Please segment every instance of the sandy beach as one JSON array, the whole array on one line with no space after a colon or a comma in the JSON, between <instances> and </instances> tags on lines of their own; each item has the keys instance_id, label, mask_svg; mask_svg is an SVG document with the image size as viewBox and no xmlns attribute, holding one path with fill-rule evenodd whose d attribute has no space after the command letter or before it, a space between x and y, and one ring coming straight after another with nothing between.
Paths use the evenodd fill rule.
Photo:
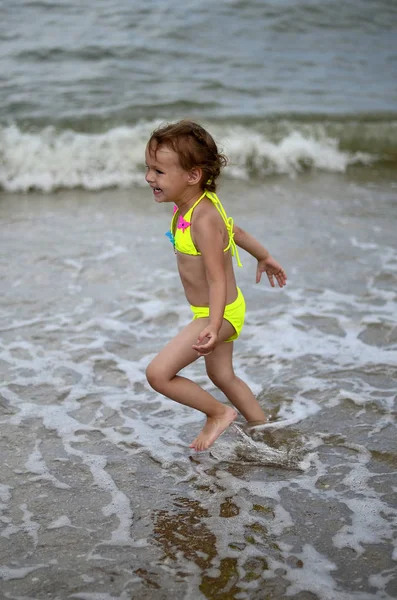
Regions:
<instances>
[{"instance_id":1,"label":"sandy beach","mask_svg":"<svg viewBox=\"0 0 397 600\"><path fill-rule=\"evenodd\" d=\"M155 205L146 189L89 193L81 191L26 195L3 194L0 201L2 297L0 318L1 420L1 596L8 599L100 600L155 599L206 599L387 600L397 595L395 534L396 530L396 324L395 182L381 178L369 182L324 175L298 182L286 178L263 186L224 181L220 192L236 221L251 228L285 264L290 280L284 291L254 285L255 263L246 255L237 276L248 304L247 326L236 346L236 369L251 385L273 422L263 429L247 431L241 418L206 453L192 454L187 447L202 425L203 416L157 395L145 383L145 366L161 345L191 317L175 272L173 251L163 232L168 228L168 208ZM207 389L212 389L199 360L189 371Z\"/></svg>"}]
</instances>

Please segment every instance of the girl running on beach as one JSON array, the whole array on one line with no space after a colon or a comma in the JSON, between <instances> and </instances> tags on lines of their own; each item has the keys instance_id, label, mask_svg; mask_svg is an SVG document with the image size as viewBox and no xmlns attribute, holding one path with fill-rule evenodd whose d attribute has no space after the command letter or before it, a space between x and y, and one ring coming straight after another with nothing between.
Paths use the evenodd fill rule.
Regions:
<instances>
[{"instance_id":1,"label":"girl running on beach","mask_svg":"<svg viewBox=\"0 0 397 600\"><path fill-rule=\"evenodd\" d=\"M184 120L153 131L146 148L146 180L152 189L156 202L174 203L174 213L168 235L174 246L179 272L186 296L193 313L193 320L163 348L147 367L147 380L153 389L173 400L196 409L207 415L206 425L189 446L197 451L208 449L238 415L235 409L220 402L194 382L178 374L181 370L200 357L204 357L208 376L248 422L265 423L266 416L249 387L234 373L232 361L234 341L239 335L244 324L245 299L236 284L232 260L233 255L241 267L236 244L257 259L256 283L260 281L262 273L266 272L271 286L285 286L287 278L283 268L253 236L236 226L226 213L216 194L216 181L227 160L218 150L216 143L207 131L194 122Z\"/></svg>"}]
</instances>

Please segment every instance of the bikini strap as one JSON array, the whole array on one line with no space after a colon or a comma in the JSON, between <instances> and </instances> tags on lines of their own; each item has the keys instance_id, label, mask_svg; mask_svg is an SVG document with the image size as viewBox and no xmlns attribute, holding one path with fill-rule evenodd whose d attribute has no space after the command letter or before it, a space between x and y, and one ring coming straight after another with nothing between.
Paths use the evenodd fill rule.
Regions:
<instances>
[{"instance_id":1,"label":"bikini strap","mask_svg":"<svg viewBox=\"0 0 397 600\"><path fill-rule=\"evenodd\" d=\"M234 225L233 217L228 217L224 208L216 193L205 190L204 194L200 199L204 196L208 197L215 206L222 217L224 221L228 231L229 237L229 243L225 250L225 251L231 248L232 256L235 256L237 262L237 266L242 267L242 264L240 260L236 243L234 239L234 233L233 229Z\"/></svg>"},{"instance_id":2,"label":"bikini strap","mask_svg":"<svg viewBox=\"0 0 397 600\"><path fill-rule=\"evenodd\" d=\"M187 215L190 211L191 213L194 209L199 203L206 195L206 192L204 192L194 204L187 212Z\"/></svg>"},{"instance_id":3,"label":"bikini strap","mask_svg":"<svg viewBox=\"0 0 397 600\"><path fill-rule=\"evenodd\" d=\"M175 229L174 224L175 226L175 221L178 211L178 209L176 205L174 205L174 211L171 223L171 227L170 231L174 234ZM206 196L206 192L204 192L200 197L194 204L187 212L185 216L192 212L194 209L202 199Z\"/></svg>"}]
</instances>

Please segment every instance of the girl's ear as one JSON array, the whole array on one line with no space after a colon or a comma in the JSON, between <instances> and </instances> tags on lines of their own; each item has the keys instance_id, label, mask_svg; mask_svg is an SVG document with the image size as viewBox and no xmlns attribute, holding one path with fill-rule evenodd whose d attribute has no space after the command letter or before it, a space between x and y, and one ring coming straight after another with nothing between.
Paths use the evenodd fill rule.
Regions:
<instances>
[{"instance_id":1,"label":"girl's ear","mask_svg":"<svg viewBox=\"0 0 397 600\"><path fill-rule=\"evenodd\" d=\"M198 167L193 167L189 172L188 180L189 184L194 185L200 182L202 177L202 169Z\"/></svg>"}]
</instances>

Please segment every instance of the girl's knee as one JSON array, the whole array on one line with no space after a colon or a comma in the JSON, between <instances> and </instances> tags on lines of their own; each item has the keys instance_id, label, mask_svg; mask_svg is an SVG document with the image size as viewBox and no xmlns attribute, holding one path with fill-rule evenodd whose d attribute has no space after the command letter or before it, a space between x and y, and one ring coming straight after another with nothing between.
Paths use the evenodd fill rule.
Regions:
<instances>
[{"instance_id":1,"label":"girl's knee","mask_svg":"<svg viewBox=\"0 0 397 600\"><path fill-rule=\"evenodd\" d=\"M209 378L212 382L218 389L222 390L226 389L232 385L235 378L235 375L233 371L225 371L221 372L217 371L211 371L207 370L207 374Z\"/></svg>"},{"instance_id":2,"label":"girl's knee","mask_svg":"<svg viewBox=\"0 0 397 600\"><path fill-rule=\"evenodd\" d=\"M162 370L156 363L155 361L152 361L146 369L146 378L149 384L155 391L162 392L165 388L170 379Z\"/></svg>"}]
</instances>

